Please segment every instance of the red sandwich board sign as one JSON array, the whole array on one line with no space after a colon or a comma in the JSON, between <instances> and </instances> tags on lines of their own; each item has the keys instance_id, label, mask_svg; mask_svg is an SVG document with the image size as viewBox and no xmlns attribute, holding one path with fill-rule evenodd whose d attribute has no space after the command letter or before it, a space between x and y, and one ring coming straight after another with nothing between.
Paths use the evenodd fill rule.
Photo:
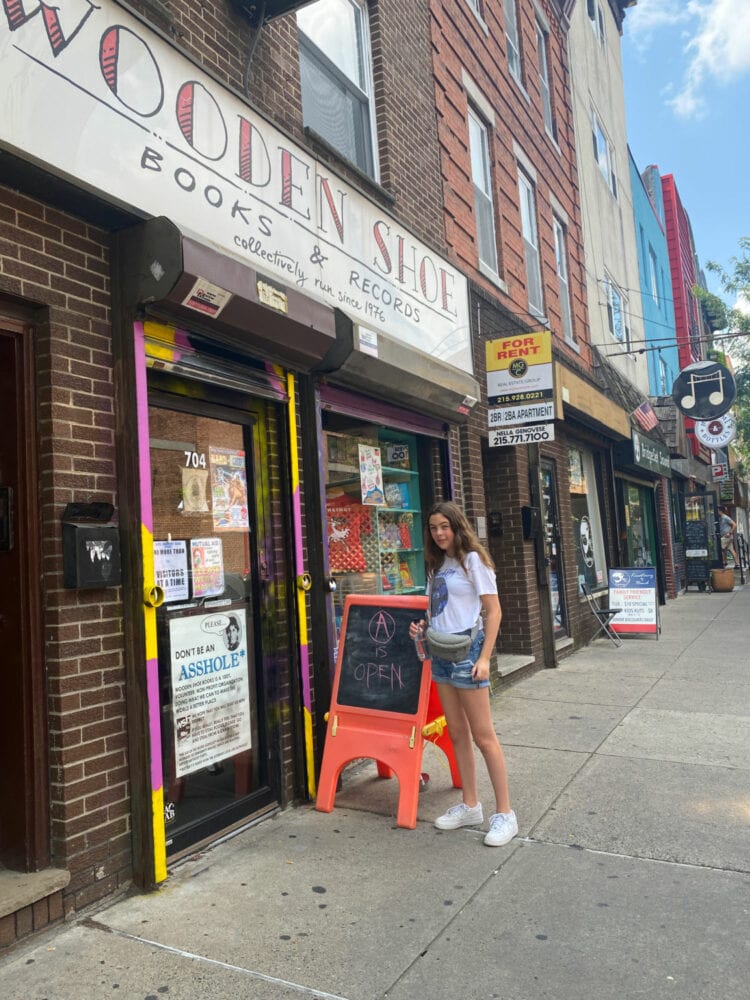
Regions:
<instances>
[{"instance_id":1,"label":"red sandwich board sign","mask_svg":"<svg viewBox=\"0 0 750 1000\"><path fill-rule=\"evenodd\" d=\"M355 759L368 758L377 760L380 777L389 777L395 772L399 782L398 826L413 829L416 825L423 748L426 736L422 731L441 716L441 708L432 681L429 661L420 661L408 632L410 623L424 618L428 599L423 596L348 595L345 601L339 647L316 803L318 811L329 812L333 809L338 779L344 766ZM442 725L433 728L438 738L433 740L448 756L454 786L458 787L458 771L450 740Z\"/></svg>"}]
</instances>

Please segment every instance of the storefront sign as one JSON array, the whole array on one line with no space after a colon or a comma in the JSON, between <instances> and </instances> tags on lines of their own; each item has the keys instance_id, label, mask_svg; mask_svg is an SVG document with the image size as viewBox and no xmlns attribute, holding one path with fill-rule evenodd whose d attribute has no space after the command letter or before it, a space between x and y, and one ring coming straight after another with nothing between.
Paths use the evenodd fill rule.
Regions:
<instances>
[{"instance_id":1,"label":"storefront sign","mask_svg":"<svg viewBox=\"0 0 750 1000\"><path fill-rule=\"evenodd\" d=\"M652 567L638 568L614 568L609 570L608 578L609 586L609 607L621 609L611 622L611 626L618 635L652 634L658 637L658 607L656 591L656 569Z\"/></svg>"},{"instance_id":2,"label":"storefront sign","mask_svg":"<svg viewBox=\"0 0 750 1000\"><path fill-rule=\"evenodd\" d=\"M671 462L668 449L660 443L644 436L637 431L631 430L631 442L618 442L614 448L614 456L616 463L619 467L627 466L641 468L665 477L671 477Z\"/></svg>"},{"instance_id":3,"label":"storefront sign","mask_svg":"<svg viewBox=\"0 0 750 1000\"><path fill-rule=\"evenodd\" d=\"M696 421L694 425L694 431L697 438L704 445L714 450L724 448L735 439L737 429L735 420L729 412L710 421Z\"/></svg>"},{"instance_id":4,"label":"storefront sign","mask_svg":"<svg viewBox=\"0 0 750 1000\"><path fill-rule=\"evenodd\" d=\"M472 370L467 280L458 270L291 140L112 0L83 1L56 6L5 3L0 25L0 147L34 161L67 180L145 214L169 217L176 225L251 266L407 344L471 374ZM199 296L195 305L203 311L215 304Z\"/></svg>"},{"instance_id":5,"label":"storefront sign","mask_svg":"<svg viewBox=\"0 0 750 1000\"><path fill-rule=\"evenodd\" d=\"M712 482L718 482L727 479L729 472L728 467L726 463L718 463L711 466Z\"/></svg>"},{"instance_id":6,"label":"storefront sign","mask_svg":"<svg viewBox=\"0 0 750 1000\"><path fill-rule=\"evenodd\" d=\"M187 600L189 596L188 579L187 546L184 540L176 541L154 541L154 579L157 586L161 587L164 592L164 601L168 603Z\"/></svg>"},{"instance_id":7,"label":"storefront sign","mask_svg":"<svg viewBox=\"0 0 750 1000\"><path fill-rule=\"evenodd\" d=\"M250 704L247 659L246 611L240 609L224 613L204 614L172 619L169 624L174 735L175 775L179 778L251 748Z\"/></svg>"},{"instance_id":8,"label":"storefront sign","mask_svg":"<svg viewBox=\"0 0 750 1000\"><path fill-rule=\"evenodd\" d=\"M725 414L730 408L736 396L736 385L733 375L724 365L713 361L700 361L692 364L681 370L673 384L672 397L675 404L682 413L697 420L712 420Z\"/></svg>"}]
</instances>

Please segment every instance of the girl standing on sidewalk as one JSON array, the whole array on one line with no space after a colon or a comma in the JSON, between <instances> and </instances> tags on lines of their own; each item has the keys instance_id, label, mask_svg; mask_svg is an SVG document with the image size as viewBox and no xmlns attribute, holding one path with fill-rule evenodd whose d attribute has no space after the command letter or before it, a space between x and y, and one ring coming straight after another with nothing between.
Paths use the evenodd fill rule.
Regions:
<instances>
[{"instance_id":1,"label":"girl standing on sidewalk","mask_svg":"<svg viewBox=\"0 0 750 1000\"><path fill-rule=\"evenodd\" d=\"M493 562L470 526L462 510L454 502L439 502L429 512L425 543L431 628L439 631L474 637L467 658L458 662L432 656L432 676L437 683L462 782L463 800L434 821L437 829L450 830L483 824L482 804L478 801L474 742L482 753L494 791L496 811L491 815L484 843L489 846L506 845L518 832L516 816L510 805L505 758L493 726L489 697L490 657L494 649L501 621L501 613ZM425 625L424 621L410 625L411 638L416 638ZM482 611L486 620L482 626Z\"/></svg>"}]
</instances>

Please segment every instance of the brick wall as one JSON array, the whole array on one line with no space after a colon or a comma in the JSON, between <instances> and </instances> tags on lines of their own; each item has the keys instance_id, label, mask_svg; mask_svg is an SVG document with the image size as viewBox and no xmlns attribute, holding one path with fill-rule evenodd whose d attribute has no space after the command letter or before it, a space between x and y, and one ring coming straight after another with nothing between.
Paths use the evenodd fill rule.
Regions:
<instances>
[{"instance_id":1,"label":"brick wall","mask_svg":"<svg viewBox=\"0 0 750 1000\"><path fill-rule=\"evenodd\" d=\"M76 219L0 186L0 309L3 295L26 301L36 308L35 336L42 547L45 600L43 617L49 717L51 840L52 864L69 869L72 878L63 898L66 911L77 909L112 892L130 879L130 833L121 597L119 589L77 592L63 588L61 516L67 502L105 501L117 506L111 347L109 325L109 264L106 234Z\"/></svg>"}]
</instances>

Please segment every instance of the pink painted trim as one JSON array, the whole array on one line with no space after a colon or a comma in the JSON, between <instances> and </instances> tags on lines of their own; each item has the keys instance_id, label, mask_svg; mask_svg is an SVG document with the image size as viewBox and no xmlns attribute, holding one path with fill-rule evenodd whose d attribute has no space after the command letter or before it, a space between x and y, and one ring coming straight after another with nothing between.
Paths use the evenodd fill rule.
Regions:
<instances>
[{"instance_id":1,"label":"pink painted trim","mask_svg":"<svg viewBox=\"0 0 750 1000\"><path fill-rule=\"evenodd\" d=\"M144 326L142 322L135 322L134 328L135 379L136 397L136 413L138 433L138 453L140 484L141 515L142 522L149 534L153 535L153 519L150 468L147 378Z\"/></svg>"}]
</instances>

